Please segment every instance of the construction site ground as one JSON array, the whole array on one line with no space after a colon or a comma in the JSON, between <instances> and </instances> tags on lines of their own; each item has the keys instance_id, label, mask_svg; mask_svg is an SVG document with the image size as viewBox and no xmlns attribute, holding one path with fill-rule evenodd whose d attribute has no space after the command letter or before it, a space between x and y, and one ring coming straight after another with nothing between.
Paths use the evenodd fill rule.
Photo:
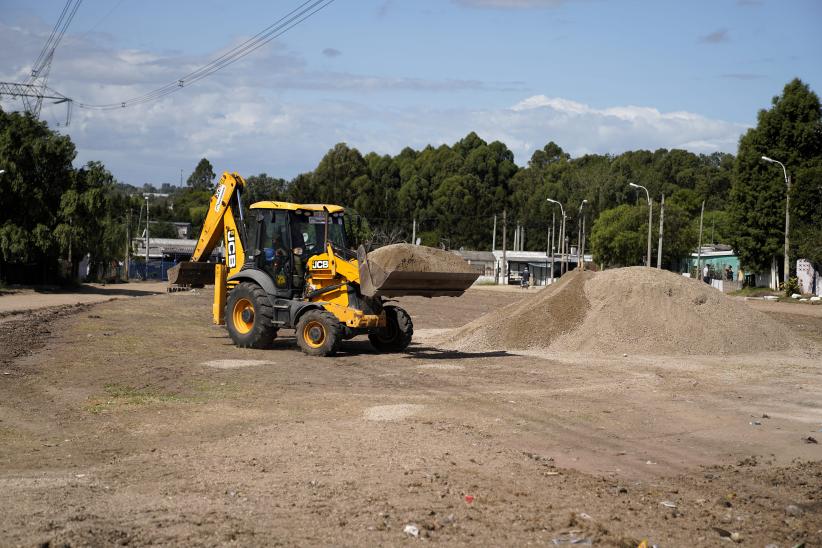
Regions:
<instances>
[{"instance_id":1,"label":"construction site ground","mask_svg":"<svg viewBox=\"0 0 822 548\"><path fill-rule=\"evenodd\" d=\"M399 302L410 311L418 334L406 353L377 355L363 337L347 341L336 358L311 358L299 353L291 331L282 331L273 351L234 348L224 329L211 324L211 294L206 290L98 302L60 301L23 313L18 302L0 323L0 546L218 545L397 545L416 542L483 545L572 544L635 546L644 539L661 546L818 546L822 545L822 447L822 373L820 354L708 356L596 356L439 350L429 341L487 312L535 292L475 288L459 298L402 298ZM822 345L822 305L751 303L801 336Z\"/></svg>"}]
</instances>

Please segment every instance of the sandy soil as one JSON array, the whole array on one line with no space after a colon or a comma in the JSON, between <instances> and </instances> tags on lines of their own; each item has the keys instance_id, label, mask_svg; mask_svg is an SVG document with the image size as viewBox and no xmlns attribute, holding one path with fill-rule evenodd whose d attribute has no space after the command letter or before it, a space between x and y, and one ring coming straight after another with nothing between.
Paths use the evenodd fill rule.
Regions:
<instances>
[{"instance_id":1,"label":"sandy soil","mask_svg":"<svg viewBox=\"0 0 822 548\"><path fill-rule=\"evenodd\" d=\"M402 298L420 335L404 355L377 355L364 340L348 341L336 358L311 358L299 353L290 332L283 332L273 351L235 349L222 328L210 325L210 296L206 290L36 311L6 320L0 328L0 545L336 545L393 545L424 540L447 544L512 545L588 542L606 546L634 546L643 539L664 546L726 546L732 537L743 545L822 546L822 446L807 439L822 440L822 367L816 358L759 354L742 357L588 357L570 354L444 351L429 345L431 338L529 294L472 289L458 299ZM774 310L767 314L812 340L822 329L822 318Z\"/></svg>"},{"instance_id":2,"label":"sandy soil","mask_svg":"<svg viewBox=\"0 0 822 548\"><path fill-rule=\"evenodd\" d=\"M471 266L459 256L451 252L435 248L400 243L386 246L377 249L368 254L368 260L378 265L387 272L396 271L427 272L443 272L452 273L473 272Z\"/></svg>"},{"instance_id":3,"label":"sandy soil","mask_svg":"<svg viewBox=\"0 0 822 548\"><path fill-rule=\"evenodd\" d=\"M6 317L29 310L48 307L103 302L112 299L152 295L166 292L167 282L131 282L122 284L82 284L79 288L70 290L53 289L49 290L25 288L21 289L9 289L0 291L0 317Z\"/></svg>"},{"instance_id":4,"label":"sandy soil","mask_svg":"<svg viewBox=\"0 0 822 548\"><path fill-rule=\"evenodd\" d=\"M520 300L478 318L438 341L443 347L461 350L504 350L516 351L542 349L557 352L583 352L590 355L722 355L766 352L803 353L807 341L795 340L791 332L780 323L746 305L745 301L730 298L707 285L664 270L632 267L609 270L601 273L575 271L563 276L560 282L534 292L533 297Z\"/></svg>"}]
</instances>

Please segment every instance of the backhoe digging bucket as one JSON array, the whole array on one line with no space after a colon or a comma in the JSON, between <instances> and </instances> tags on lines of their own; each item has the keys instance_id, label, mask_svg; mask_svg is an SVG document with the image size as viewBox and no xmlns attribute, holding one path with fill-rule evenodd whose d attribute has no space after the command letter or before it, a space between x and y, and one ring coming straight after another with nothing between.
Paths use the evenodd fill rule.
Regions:
<instances>
[{"instance_id":1,"label":"backhoe digging bucket","mask_svg":"<svg viewBox=\"0 0 822 548\"><path fill-rule=\"evenodd\" d=\"M479 276L478 272L433 272L403 271L399 270L387 271L378 263L369 260L362 245L357 252L360 277L360 290L363 295L370 297L394 297L415 295L427 297L450 296L460 296L470 287Z\"/></svg>"},{"instance_id":2,"label":"backhoe digging bucket","mask_svg":"<svg viewBox=\"0 0 822 548\"><path fill-rule=\"evenodd\" d=\"M195 262L182 262L167 270L169 284L183 286L201 286L214 284L215 276L215 263Z\"/></svg>"}]
</instances>

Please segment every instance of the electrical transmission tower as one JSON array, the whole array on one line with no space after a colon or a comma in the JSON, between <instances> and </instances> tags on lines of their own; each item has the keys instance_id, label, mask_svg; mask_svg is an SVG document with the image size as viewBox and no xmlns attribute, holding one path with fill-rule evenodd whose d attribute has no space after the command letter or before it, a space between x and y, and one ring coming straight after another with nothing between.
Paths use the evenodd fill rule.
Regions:
<instances>
[{"instance_id":1,"label":"electrical transmission tower","mask_svg":"<svg viewBox=\"0 0 822 548\"><path fill-rule=\"evenodd\" d=\"M31 84L26 84L6 82L0 82L0 101L6 96L21 99L23 102L25 111L32 113L37 119L39 116L43 99L54 100L54 104L66 103L67 107L65 122L65 126L69 125L71 117L73 101L69 98L51 89L44 85L38 86Z\"/></svg>"},{"instance_id":2,"label":"electrical transmission tower","mask_svg":"<svg viewBox=\"0 0 822 548\"><path fill-rule=\"evenodd\" d=\"M29 78L24 83L0 82L0 100L5 96L22 100L25 111L31 113L35 118L39 118L44 99L54 100L54 104L66 103L67 109L65 126L70 123L73 100L49 88L47 83L55 51L83 0L67 0L59 18L38 57L33 64Z\"/></svg>"}]
</instances>

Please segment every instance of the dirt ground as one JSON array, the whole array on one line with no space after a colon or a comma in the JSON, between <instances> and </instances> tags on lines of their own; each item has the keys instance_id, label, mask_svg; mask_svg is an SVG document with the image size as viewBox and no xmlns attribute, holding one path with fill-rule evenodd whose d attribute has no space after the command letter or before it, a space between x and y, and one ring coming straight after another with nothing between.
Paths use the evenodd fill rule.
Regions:
<instances>
[{"instance_id":1,"label":"dirt ground","mask_svg":"<svg viewBox=\"0 0 822 548\"><path fill-rule=\"evenodd\" d=\"M703 357L597 356L438 350L429 341L485 313L534 292L471 289L461 298L400 298L411 314L418 334L406 354L376 355L366 340L349 340L335 358L309 358L298 351L291 332L283 331L273 351L235 349L223 328L211 325L209 291L156 295L91 304L68 304L5 318L0 332L0 546L215 545L397 545L419 541L466 545L586 544L635 547L642 539L661 546L822 546L822 444L822 392L822 354ZM772 308L755 304L799 334L822 343L822 307Z\"/></svg>"},{"instance_id":2,"label":"dirt ground","mask_svg":"<svg viewBox=\"0 0 822 548\"><path fill-rule=\"evenodd\" d=\"M167 283L163 282L132 282L120 284L102 284L94 283L82 284L79 288L72 290L66 290L58 288L46 289L16 288L0 290L0 319L30 310L40 308L88 303L104 302L113 299L152 295L166 292Z\"/></svg>"}]
</instances>

